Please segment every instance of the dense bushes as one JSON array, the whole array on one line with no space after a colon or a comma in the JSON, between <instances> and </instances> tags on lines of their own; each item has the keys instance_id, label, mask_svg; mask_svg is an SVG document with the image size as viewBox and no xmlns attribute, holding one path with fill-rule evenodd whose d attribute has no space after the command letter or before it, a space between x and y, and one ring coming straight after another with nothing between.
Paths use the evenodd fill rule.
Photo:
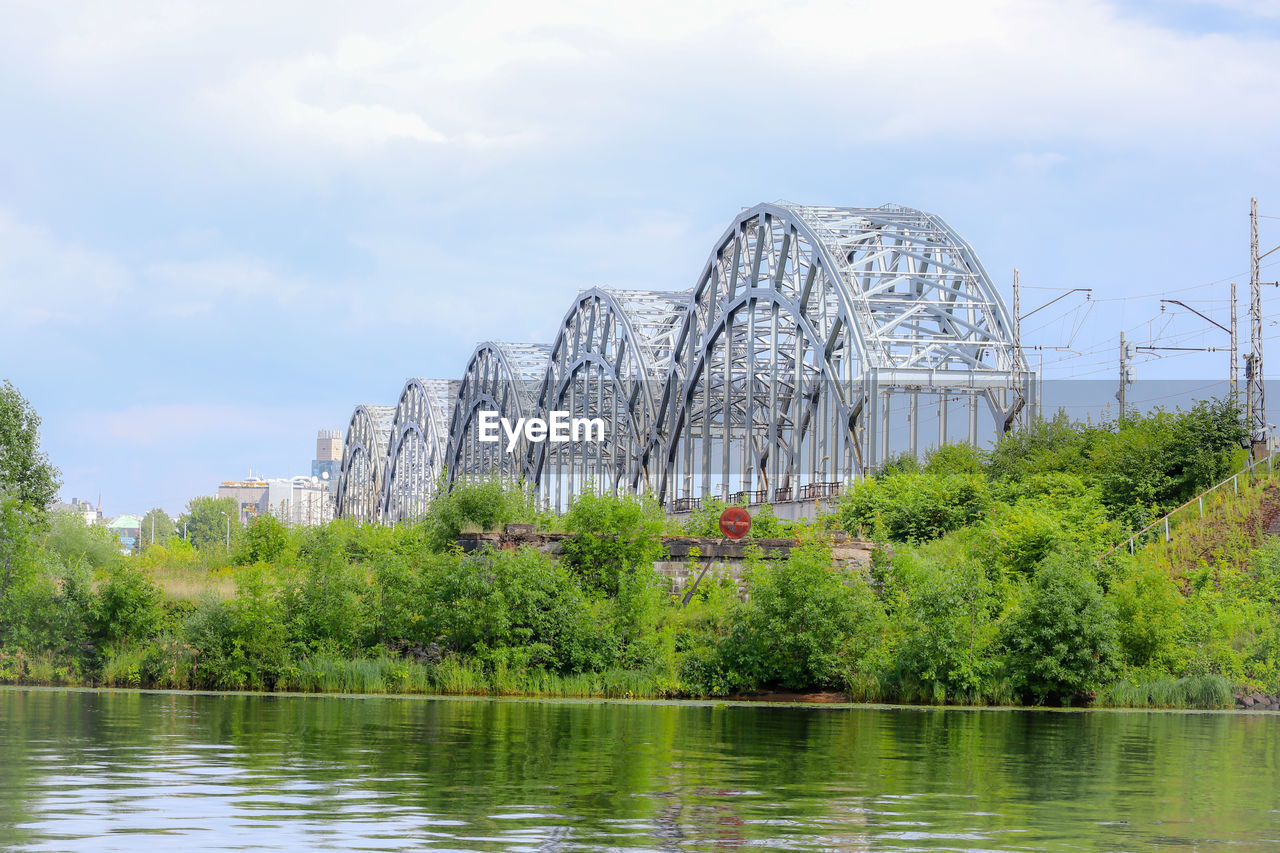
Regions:
<instances>
[{"instance_id":1,"label":"dense bushes","mask_svg":"<svg viewBox=\"0 0 1280 853\"><path fill-rule=\"evenodd\" d=\"M688 595L674 596L653 569L664 532L715 536L723 502L710 498L684 520L672 521L651 499L583 495L557 520L538 510L523 491L493 481L464 483L435 500L422 523L395 528L342 522L296 530L264 517L234 534L230 550L210 525L202 549L176 539L129 558L73 516L37 523L16 500L0 498L0 679L185 688L697 696L776 690L835 689L866 700L1221 706L1234 686L1273 690L1280 686L1280 546L1262 546L1263 493L1250 487L1223 497L1173 544L1097 559L1136 525L1227 472L1239 461L1238 412L1219 404L1205 404L1187 413L1158 413L1098 427L1056 419L1005 437L987 455L965 447L941 447L922 464L902 456L847 491L834 517L807 523L780 522L768 509L756 512L752 537L789 536L800 542L785 561L751 556L740 583L712 569ZM565 533L559 560L532 549L464 554L453 545L461 531L498 529L525 520ZM827 529L835 525L889 543L866 570L836 566Z\"/></svg>"}]
</instances>

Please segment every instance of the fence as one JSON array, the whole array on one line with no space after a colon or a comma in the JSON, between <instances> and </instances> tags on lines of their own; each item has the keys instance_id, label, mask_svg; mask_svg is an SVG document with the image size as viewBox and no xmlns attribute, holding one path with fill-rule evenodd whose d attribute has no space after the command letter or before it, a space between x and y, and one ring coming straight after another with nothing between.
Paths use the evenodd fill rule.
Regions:
<instances>
[{"instance_id":1,"label":"fence","mask_svg":"<svg viewBox=\"0 0 1280 853\"><path fill-rule=\"evenodd\" d=\"M1101 556L1104 559L1122 548L1127 547L1132 555L1139 540L1152 531L1162 527L1165 542L1172 541L1170 522L1173 516L1195 504L1198 506L1200 519L1204 517L1204 499L1230 485L1236 494L1240 493L1240 476L1248 476L1250 483L1258 478L1253 472L1265 463L1267 479L1274 475L1276 451L1271 451L1266 457L1252 461L1238 472L1202 492L1116 545Z\"/></svg>"}]
</instances>

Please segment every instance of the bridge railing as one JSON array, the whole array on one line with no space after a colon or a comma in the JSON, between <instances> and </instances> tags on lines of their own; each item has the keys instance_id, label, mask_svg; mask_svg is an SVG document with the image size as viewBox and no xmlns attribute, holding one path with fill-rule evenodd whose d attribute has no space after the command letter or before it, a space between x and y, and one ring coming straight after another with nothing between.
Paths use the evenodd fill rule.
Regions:
<instances>
[{"instance_id":1,"label":"bridge railing","mask_svg":"<svg viewBox=\"0 0 1280 853\"><path fill-rule=\"evenodd\" d=\"M1256 460L1252 460L1238 472L1209 488L1165 514L1107 551L1101 556L1104 559L1122 548L1127 547L1131 554L1135 552L1138 542L1146 535L1161 528L1165 542L1172 541L1170 521L1174 516L1194 505L1198 506L1199 517L1203 518L1205 513L1204 504L1205 499L1228 487L1232 488L1235 494L1240 494L1240 477L1247 477L1249 484L1264 476L1269 479L1274 476L1277 466L1276 462L1277 450L1270 449L1267 456ZM1265 466L1265 475L1261 470Z\"/></svg>"}]
</instances>

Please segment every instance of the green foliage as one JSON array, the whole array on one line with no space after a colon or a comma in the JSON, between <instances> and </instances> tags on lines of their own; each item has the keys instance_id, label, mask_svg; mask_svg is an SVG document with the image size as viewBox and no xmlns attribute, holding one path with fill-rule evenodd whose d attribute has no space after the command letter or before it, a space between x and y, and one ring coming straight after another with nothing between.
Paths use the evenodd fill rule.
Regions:
<instances>
[{"instance_id":1,"label":"green foliage","mask_svg":"<svg viewBox=\"0 0 1280 853\"><path fill-rule=\"evenodd\" d=\"M425 618L431 635L449 650L487 657L501 649L523 648L529 651L525 664L560 672L599 670L611 664L618 647L604 597L587 591L564 565L528 548L514 553L502 552L470 557L454 554L438 555L427 568Z\"/></svg>"},{"instance_id":2,"label":"green foliage","mask_svg":"<svg viewBox=\"0 0 1280 853\"><path fill-rule=\"evenodd\" d=\"M900 542L925 541L978 521L990 507L991 499L985 478L979 473L940 474L909 471L885 474L877 478L867 478L855 484L841 500L838 511L842 526L850 532L862 532Z\"/></svg>"},{"instance_id":3,"label":"green foliage","mask_svg":"<svg viewBox=\"0 0 1280 853\"><path fill-rule=\"evenodd\" d=\"M914 693L927 701L954 699L977 701L991 693L990 681L999 668L997 619L1005 604L982 567L974 560L924 559L915 554L894 563L892 597L902 637L897 656L895 677L905 693Z\"/></svg>"},{"instance_id":4,"label":"green foliage","mask_svg":"<svg viewBox=\"0 0 1280 853\"><path fill-rule=\"evenodd\" d=\"M98 593L98 614L96 636L101 642L109 644L150 639L159 629L163 613L162 604L163 596L159 588L147 573L129 562L122 561L113 567Z\"/></svg>"},{"instance_id":5,"label":"green foliage","mask_svg":"<svg viewBox=\"0 0 1280 853\"><path fill-rule=\"evenodd\" d=\"M55 499L60 483L60 474L39 449L39 416L17 389L8 379L0 387L0 492L11 495L28 512L42 514Z\"/></svg>"},{"instance_id":6,"label":"green foliage","mask_svg":"<svg viewBox=\"0 0 1280 853\"><path fill-rule=\"evenodd\" d=\"M740 687L778 686L789 689L842 686L873 645L882 621L882 612L864 578L833 567L829 548L817 540L794 549L787 560L756 566L749 580L749 597L735 615L728 636L721 645L723 665L731 682Z\"/></svg>"},{"instance_id":7,"label":"green foliage","mask_svg":"<svg viewBox=\"0 0 1280 853\"><path fill-rule=\"evenodd\" d=\"M1164 671L1181 668L1183 654L1178 642L1183 626L1185 601L1173 580L1166 571L1143 566L1114 585L1113 596L1118 628L1118 641L1126 664L1136 668L1158 668Z\"/></svg>"},{"instance_id":8,"label":"green foliage","mask_svg":"<svg viewBox=\"0 0 1280 853\"><path fill-rule=\"evenodd\" d=\"M176 530L174 520L163 509L153 508L146 513L141 520L140 534L142 544L144 548L159 544L167 544L175 536Z\"/></svg>"},{"instance_id":9,"label":"green foliage","mask_svg":"<svg viewBox=\"0 0 1280 853\"><path fill-rule=\"evenodd\" d=\"M232 602L207 601L194 612L183 627L183 642L192 648L195 686L217 689L272 689L284 670L287 660L285 614L281 595L269 575L259 569L247 569L238 576L238 594Z\"/></svg>"},{"instance_id":10,"label":"green foliage","mask_svg":"<svg viewBox=\"0 0 1280 853\"><path fill-rule=\"evenodd\" d=\"M296 557L296 548L288 529L280 520L270 515L263 515L252 520L237 541L233 561L239 565L247 565L260 562L271 563L292 564Z\"/></svg>"},{"instance_id":11,"label":"green foliage","mask_svg":"<svg viewBox=\"0 0 1280 853\"><path fill-rule=\"evenodd\" d=\"M311 542L298 571L285 570L282 574L285 585L283 596L285 617L297 642L307 648L349 654L360 647L367 625L365 596L370 585L364 568L350 560L345 550L340 528L327 527L319 529ZM267 589L259 584L254 590Z\"/></svg>"},{"instance_id":12,"label":"green foliage","mask_svg":"<svg viewBox=\"0 0 1280 853\"><path fill-rule=\"evenodd\" d=\"M955 474L959 475L976 476L984 473L984 458L982 452L975 447L965 444L948 444L932 450L927 457L924 471L931 474L942 476Z\"/></svg>"},{"instance_id":13,"label":"green foliage","mask_svg":"<svg viewBox=\"0 0 1280 853\"><path fill-rule=\"evenodd\" d=\"M437 551L452 547L459 534L465 530L490 531L499 529L507 523L537 523L545 520L530 496L518 485L496 478L455 483L448 491L441 489L430 505L422 524L428 546Z\"/></svg>"},{"instance_id":14,"label":"green foliage","mask_svg":"<svg viewBox=\"0 0 1280 853\"><path fill-rule=\"evenodd\" d=\"M1153 677L1127 678L1119 679L1101 690L1095 704L1105 707L1146 708L1234 708L1234 699L1230 681L1218 675L1194 675L1176 678L1165 675L1158 675Z\"/></svg>"},{"instance_id":15,"label":"green foliage","mask_svg":"<svg viewBox=\"0 0 1280 853\"><path fill-rule=\"evenodd\" d=\"M1087 698L1115 675L1118 660L1116 623L1109 602L1105 600L1091 573L1091 560L1072 554L1058 553L1041 565L1021 605L1004 624L1002 639L1007 651L1006 665L1017 695L1041 704L1048 702L1072 702Z\"/></svg>"},{"instance_id":16,"label":"green foliage","mask_svg":"<svg viewBox=\"0 0 1280 853\"><path fill-rule=\"evenodd\" d=\"M640 566L648 568L663 555L661 537L664 520L662 507L649 496L613 495L598 495L587 492L575 497L562 521L566 531L573 535L563 543L563 560L582 580L586 586L610 596L617 596L622 585L622 577L629 569Z\"/></svg>"},{"instance_id":17,"label":"green foliage","mask_svg":"<svg viewBox=\"0 0 1280 853\"><path fill-rule=\"evenodd\" d=\"M31 562L12 577L0 605L0 646L36 651L50 651L67 658L76 657L92 650L90 639L96 605L88 570L81 566L65 567L49 554L40 552L30 555Z\"/></svg>"},{"instance_id":18,"label":"green foliage","mask_svg":"<svg viewBox=\"0 0 1280 853\"><path fill-rule=\"evenodd\" d=\"M120 560L120 541L104 526L88 524L78 512L56 512L51 515L49 529L45 538L44 547L56 554L67 565L83 564L94 570L102 570Z\"/></svg>"},{"instance_id":19,"label":"green foliage","mask_svg":"<svg viewBox=\"0 0 1280 853\"><path fill-rule=\"evenodd\" d=\"M1137 527L1227 476L1240 462L1247 433L1240 410L1230 401L1200 401L1187 411L1169 412L1159 408L1147 414L1131 414L1120 422L1089 426L1071 422L1064 413L1002 436L990 453L988 472L994 481L1024 482L1049 472L1070 473L1099 488L1110 517L1122 520Z\"/></svg>"},{"instance_id":20,"label":"green foliage","mask_svg":"<svg viewBox=\"0 0 1280 853\"><path fill-rule=\"evenodd\" d=\"M226 549L228 533L233 537L238 533L240 527L239 514L239 506L234 498L195 497L188 502L187 511L177 519L177 528L186 530L186 540L199 549Z\"/></svg>"}]
</instances>

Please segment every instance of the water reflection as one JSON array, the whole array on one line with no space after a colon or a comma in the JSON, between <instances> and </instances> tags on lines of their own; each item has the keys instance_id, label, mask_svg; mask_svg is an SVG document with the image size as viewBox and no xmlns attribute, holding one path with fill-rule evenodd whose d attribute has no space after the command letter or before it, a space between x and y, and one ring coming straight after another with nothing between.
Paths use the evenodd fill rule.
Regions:
<instances>
[{"instance_id":1,"label":"water reflection","mask_svg":"<svg viewBox=\"0 0 1280 853\"><path fill-rule=\"evenodd\" d=\"M1280 846L1280 786L1275 781L1280 718L1273 715L1154 713L1085 713L700 705L127 693L0 689L0 844L21 849L340 849L561 850L621 848L700 850L730 848L891 850L1088 848L1129 849Z\"/></svg>"}]
</instances>

